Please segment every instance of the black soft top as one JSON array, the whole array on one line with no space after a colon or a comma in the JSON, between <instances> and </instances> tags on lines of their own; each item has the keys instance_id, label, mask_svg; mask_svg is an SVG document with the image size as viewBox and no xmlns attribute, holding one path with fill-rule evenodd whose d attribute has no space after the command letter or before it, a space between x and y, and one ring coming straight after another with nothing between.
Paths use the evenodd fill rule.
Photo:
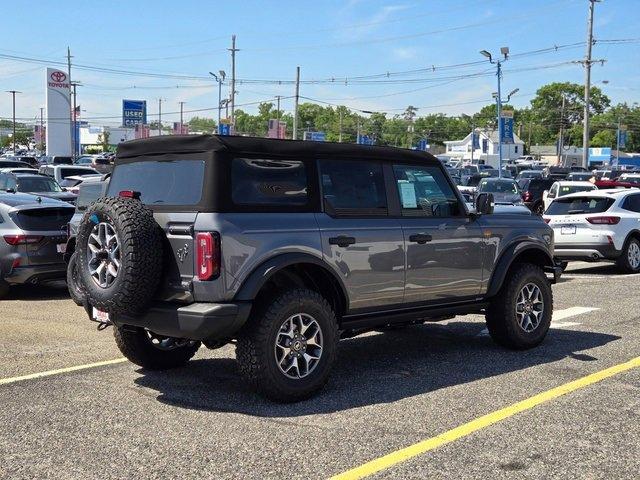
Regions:
<instances>
[{"instance_id":1,"label":"black soft top","mask_svg":"<svg viewBox=\"0 0 640 480\"><path fill-rule=\"evenodd\" d=\"M369 146L345 143L321 142L273 139L254 137L205 135L169 135L144 139L132 140L118 144L117 157L123 159L141 156L188 153L209 152L228 152L238 154L267 154L275 156L298 156L302 157L341 156L351 157L355 160L362 159L372 159L419 162L425 164L440 164L439 160L430 153L392 147Z\"/></svg>"}]
</instances>

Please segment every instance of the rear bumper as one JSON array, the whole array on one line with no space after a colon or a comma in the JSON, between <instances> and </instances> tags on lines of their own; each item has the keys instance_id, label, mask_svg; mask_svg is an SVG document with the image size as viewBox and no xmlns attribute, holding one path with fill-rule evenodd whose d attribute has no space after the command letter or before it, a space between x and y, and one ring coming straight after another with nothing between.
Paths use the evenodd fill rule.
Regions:
<instances>
[{"instance_id":1,"label":"rear bumper","mask_svg":"<svg viewBox=\"0 0 640 480\"><path fill-rule=\"evenodd\" d=\"M3 278L11 285L26 284L36 284L44 281L57 280L66 278L66 264L62 263L57 264L53 264L19 267L13 268L8 275Z\"/></svg>"},{"instance_id":2,"label":"rear bumper","mask_svg":"<svg viewBox=\"0 0 640 480\"><path fill-rule=\"evenodd\" d=\"M116 315L110 320L117 326L125 325L145 328L159 335L196 340L207 340L211 341L228 339L234 336L247 320L251 307L251 302L242 302L238 303L196 303L185 305L166 303L149 308L142 316Z\"/></svg>"},{"instance_id":3,"label":"rear bumper","mask_svg":"<svg viewBox=\"0 0 640 480\"><path fill-rule=\"evenodd\" d=\"M622 250L617 250L613 244L559 244L555 243L555 255L558 259L567 261L572 260L594 261L609 260L615 260L622 254Z\"/></svg>"}]
</instances>

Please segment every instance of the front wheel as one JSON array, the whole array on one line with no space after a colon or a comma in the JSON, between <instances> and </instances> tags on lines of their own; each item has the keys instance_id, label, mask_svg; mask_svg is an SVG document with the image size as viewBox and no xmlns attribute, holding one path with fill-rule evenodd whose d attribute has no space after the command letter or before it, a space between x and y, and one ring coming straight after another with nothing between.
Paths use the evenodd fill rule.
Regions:
<instances>
[{"instance_id":1,"label":"front wheel","mask_svg":"<svg viewBox=\"0 0 640 480\"><path fill-rule=\"evenodd\" d=\"M133 363L149 370L164 370L181 366L187 363L195 354L200 346L200 342L170 337L160 336L142 328L124 326L116 327L114 329L114 336L118 347L124 356Z\"/></svg>"},{"instance_id":2,"label":"front wheel","mask_svg":"<svg viewBox=\"0 0 640 480\"><path fill-rule=\"evenodd\" d=\"M501 290L492 300L486 314L486 321L488 330L492 338L500 345L513 349L527 349L538 345L544 340L551 323L553 308L553 297L550 283L542 269L538 266L531 264L520 264L513 267L507 277Z\"/></svg>"},{"instance_id":3,"label":"front wheel","mask_svg":"<svg viewBox=\"0 0 640 480\"><path fill-rule=\"evenodd\" d=\"M245 325L238 338L236 353L241 373L253 388L270 399L282 402L298 401L310 397L325 385L336 356L338 336L335 314L326 300L317 292L304 289L297 289L281 293L273 300L257 306L257 312Z\"/></svg>"},{"instance_id":4,"label":"front wheel","mask_svg":"<svg viewBox=\"0 0 640 480\"><path fill-rule=\"evenodd\" d=\"M635 238L631 238L626 244L620 257L618 258L617 263L618 268L624 273L636 273L640 272L640 241Z\"/></svg>"}]
</instances>

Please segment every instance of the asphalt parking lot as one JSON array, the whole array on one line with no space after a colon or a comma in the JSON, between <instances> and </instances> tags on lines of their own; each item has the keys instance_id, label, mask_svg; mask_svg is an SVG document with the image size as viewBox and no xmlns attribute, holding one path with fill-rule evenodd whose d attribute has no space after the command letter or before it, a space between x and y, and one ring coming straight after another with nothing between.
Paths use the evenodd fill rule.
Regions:
<instances>
[{"instance_id":1,"label":"asphalt parking lot","mask_svg":"<svg viewBox=\"0 0 640 480\"><path fill-rule=\"evenodd\" d=\"M318 397L299 404L275 405L247 391L237 373L232 345L212 352L203 348L187 367L163 373L147 373L126 362L66 370L121 358L109 329L101 333L67 297L64 284L16 289L0 306L0 478L326 478L346 472L345 478L356 478L353 469L390 453L389 462L371 478L638 478L640 474L640 351L639 275L618 275L610 265L574 263L555 287L555 314L551 332L543 345L529 352L512 352L497 347L486 334L482 316L473 316L385 333L374 333L341 342L338 363L328 387ZM635 359L634 366L458 436L436 437L482 417L565 384ZM435 437L435 446L404 460L398 450ZM45 377L19 377L63 369Z\"/></svg>"}]
</instances>

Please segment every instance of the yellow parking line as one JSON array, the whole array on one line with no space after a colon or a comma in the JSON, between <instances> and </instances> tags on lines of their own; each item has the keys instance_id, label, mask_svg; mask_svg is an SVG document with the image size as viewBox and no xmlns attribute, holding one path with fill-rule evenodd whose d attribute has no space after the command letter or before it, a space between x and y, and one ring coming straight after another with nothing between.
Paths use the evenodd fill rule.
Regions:
<instances>
[{"instance_id":1,"label":"yellow parking line","mask_svg":"<svg viewBox=\"0 0 640 480\"><path fill-rule=\"evenodd\" d=\"M629 361L586 376L541 393L519 402L480 417L446 432L393 452L368 462L360 466L331 477L331 480L353 480L365 477L389 468L412 458L469 435L475 432L492 425L521 412L529 410L539 405L632 369L640 367L640 356Z\"/></svg>"},{"instance_id":2,"label":"yellow parking line","mask_svg":"<svg viewBox=\"0 0 640 480\"><path fill-rule=\"evenodd\" d=\"M127 361L126 357L117 359L87 364L40 372L26 375L0 379L0 386L28 380L36 379L63 374L83 370L104 366L122 363Z\"/></svg>"}]
</instances>

